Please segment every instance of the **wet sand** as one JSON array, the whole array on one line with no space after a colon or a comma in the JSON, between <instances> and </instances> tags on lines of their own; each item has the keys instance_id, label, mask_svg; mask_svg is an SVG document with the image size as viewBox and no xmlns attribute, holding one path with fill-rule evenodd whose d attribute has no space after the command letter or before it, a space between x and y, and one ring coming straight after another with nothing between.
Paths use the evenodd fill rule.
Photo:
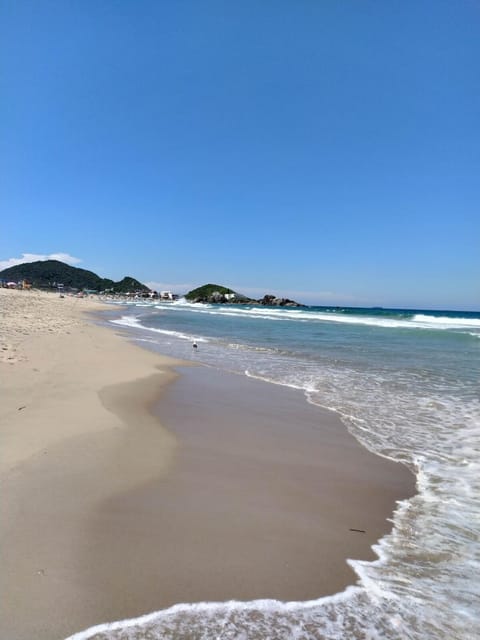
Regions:
<instances>
[{"instance_id":1,"label":"wet sand","mask_svg":"<svg viewBox=\"0 0 480 640\"><path fill-rule=\"evenodd\" d=\"M369 546L391 527L388 520L397 501L414 493L413 476L403 467L369 453L351 437L336 415L309 405L299 392L203 367L181 367L179 378L169 367L181 364L139 348L113 332L82 321L62 337L40 335L19 346L24 357L14 365L2 364L2 379L10 393L11 403L1 407L0 434L6 452L2 460L2 603L0 636L13 640L58 640L95 624L141 615L180 602L266 598L305 600L336 592L357 579L345 559L374 557ZM28 412L17 403L27 396Z\"/></svg>"},{"instance_id":2,"label":"wet sand","mask_svg":"<svg viewBox=\"0 0 480 640\"><path fill-rule=\"evenodd\" d=\"M95 539L101 562L85 563L91 569L82 575L89 584L112 584L103 600L112 613L103 621L133 617L184 602L264 599L307 600L338 592L357 579L345 559L375 559L370 546L392 527L388 521L397 500L413 495L414 478L405 468L368 452L351 436L336 415L308 404L300 392L201 366L181 369L181 376L165 389L155 409L162 423L178 440L174 464L166 475L103 502L91 519L88 539ZM123 603L121 616L117 615L118 601Z\"/></svg>"}]
</instances>

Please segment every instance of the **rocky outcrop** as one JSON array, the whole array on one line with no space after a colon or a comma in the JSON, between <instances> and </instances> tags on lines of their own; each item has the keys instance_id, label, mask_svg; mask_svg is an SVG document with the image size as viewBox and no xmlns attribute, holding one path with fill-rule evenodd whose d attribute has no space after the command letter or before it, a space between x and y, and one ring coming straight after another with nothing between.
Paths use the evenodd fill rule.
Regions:
<instances>
[{"instance_id":1,"label":"rocky outcrop","mask_svg":"<svg viewBox=\"0 0 480 640\"><path fill-rule=\"evenodd\" d=\"M283 306L292 307L301 307L305 306L293 300L286 298L280 298L270 294L266 294L261 300L258 300L258 303L267 306L278 306L285 307Z\"/></svg>"},{"instance_id":2,"label":"rocky outcrop","mask_svg":"<svg viewBox=\"0 0 480 640\"><path fill-rule=\"evenodd\" d=\"M197 303L213 303L215 304L232 302L233 298L231 298L232 294L226 294L219 291L214 291L207 295L201 295L191 299L192 302Z\"/></svg>"},{"instance_id":3,"label":"rocky outcrop","mask_svg":"<svg viewBox=\"0 0 480 640\"><path fill-rule=\"evenodd\" d=\"M299 307L306 306L290 299L277 297L269 293L259 300L249 298L226 287L215 284L206 284L191 291L185 296L187 300L196 303L225 304L258 304L266 306Z\"/></svg>"}]
</instances>

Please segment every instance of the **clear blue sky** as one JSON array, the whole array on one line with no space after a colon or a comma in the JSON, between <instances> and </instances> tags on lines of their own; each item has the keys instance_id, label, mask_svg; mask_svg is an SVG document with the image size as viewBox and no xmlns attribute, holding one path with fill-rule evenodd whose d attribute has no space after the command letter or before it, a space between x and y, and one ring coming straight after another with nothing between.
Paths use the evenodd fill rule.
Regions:
<instances>
[{"instance_id":1,"label":"clear blue sky","mask_svg":"<svg viewBox=\"0 0 480 640\"><path fill-rule=\"evenodd\" d=\"M75 264L116 280L126 275L181 291L211 281L245 292L278 293L312 303L480 309L480 2L476 0L243 0L239 1L3 0L0 10L0 260L3 267L28 254L42 256L63 253L82 261Z\"/></svg>"}]
</instances>

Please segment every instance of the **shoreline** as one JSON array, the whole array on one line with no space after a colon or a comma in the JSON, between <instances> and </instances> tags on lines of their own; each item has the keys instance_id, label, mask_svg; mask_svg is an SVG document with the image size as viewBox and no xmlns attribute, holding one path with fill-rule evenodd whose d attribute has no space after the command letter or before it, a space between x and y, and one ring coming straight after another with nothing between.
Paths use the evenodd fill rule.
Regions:
<instances>
[{"instance_id":1,"label":"shoreline","mask_svg":"<svg viewBox=\"0 0 480 640\"><path fill-rule=\"evenodd\" d=\"M274 599L282 601L308 601L338 593L359 579L346 559L372 561L378 558L371 547L393 528L390 519L397 502L414 494L414 476L406 467L369 452L350 433L337 414L308 403L301 391L206 367L180 368L181 376L166 391L156 409L162 423L181 443L174 468L169 476L170 490L180 503L190 504L197 512L196 535L188 540L190 551L194 548L209 568L209 586L199 584L197 588L208 595L200 601ZM226 539L243 562L235 564L226 557L218 560ZM236 575L235 584L226 584L229 575L221 563L226 563ZM191 603L199 601L192 591ZM215 517L216 527L210 524Z\"/></svg>"},{"instance_id":2,"label":"shoreline","mask_svg":"<svg viewBox=\"0 0 480 640\"><path fill-rule=\"evenodd\" d=\"M414 477L406 468L368 452L351 435L336 415L309 405L299 393L256 380L210 371L178 361L130 343L127 333L97 326L82 313L100 308L88 303L66 314L63 335L29 334L16 364L0 363L11 398L2 408L2 478L4 496L2 538L7 598L3 597L3 636L17 639L59 640L94 625L143 615L177 603L275 597L282 600L307 600L334 593L357 580L345 558L372 560L376 557L369 546L391 529L388 522L397 501L413 494ZM60 301L48 294L48 306L62 309Z\"/></svg>"}]
</instances>

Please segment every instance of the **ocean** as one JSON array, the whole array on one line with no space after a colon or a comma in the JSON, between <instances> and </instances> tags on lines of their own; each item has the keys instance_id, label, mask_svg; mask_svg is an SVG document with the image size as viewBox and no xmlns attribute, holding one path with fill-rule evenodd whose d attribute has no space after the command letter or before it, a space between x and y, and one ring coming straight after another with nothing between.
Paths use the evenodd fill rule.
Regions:
<instances>
[{"instance_id":1,"label":"ocean","mask_svg":"<svg viewBox=\"0 0 480 640\"><path fill-rule=\"evenodd\" d=\"M377 561L349 561L358 577L358 583L339 594L307 602L267 601L183 604L136 619L105 624L71 636L71 640L210 639L354 639L471 640L480 638L480 313L469 312L322 307L284 308L243 305L191 304L182 300L173 303L137 302L112 307L107 321L128 331L132 340L165 354L297 389L309 403L337 412L351 433L370 451L407 465L417 477L417 495L398 504L392 520L392 531L374 545Z\"/></svg>"}]
</instances>

